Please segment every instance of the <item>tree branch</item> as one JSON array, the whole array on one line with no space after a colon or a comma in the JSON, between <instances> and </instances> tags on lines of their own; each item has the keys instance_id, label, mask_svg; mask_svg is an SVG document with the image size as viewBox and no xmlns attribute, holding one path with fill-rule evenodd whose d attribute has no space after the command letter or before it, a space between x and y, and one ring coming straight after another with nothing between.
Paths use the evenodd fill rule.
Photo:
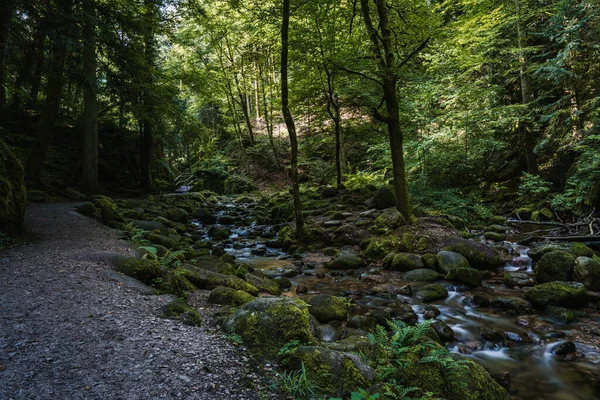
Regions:
<instances>
[{"instance_id":1,"label":"tree branch","mask_svg":"<svg viewBox=\"0 0 600 400\"><path fill-rule=\"evenodd\" d=\"M431 38L432 37L427 37L424 41L407 56L403 61L399 63L397 67L398 69L400 68L409 62L411 58L417 54L422 50L423 50L428 43Z\"/></svg>"},{"instance_id":2,"label":"tree branch","mask_svg":"<svg viewBox=\"0 0 600 400\"><path fill-rule=\"evenodd\" d=\"M374 82L383 87L383 83L375 78L369 76L363 73L356 71L351 70L340 65L336 65L336 67L345 72L363 77L364 78L373 82Z\"/></svg>"}]
</instances>

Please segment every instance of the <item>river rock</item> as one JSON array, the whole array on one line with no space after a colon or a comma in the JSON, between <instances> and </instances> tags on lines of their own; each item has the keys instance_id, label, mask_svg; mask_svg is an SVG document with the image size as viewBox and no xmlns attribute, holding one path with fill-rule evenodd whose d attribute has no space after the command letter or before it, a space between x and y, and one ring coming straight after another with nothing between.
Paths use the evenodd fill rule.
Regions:
<instances>
[{"instance_id":1,"label":"river rock","mask_svg":"<svg viewBox=\"0 0 600 400\"><path fill-rule=\"evenodd\" d=\"M437 280L441 278L441 275L437 272L433 270L429 269L422 268L413 270L412 270L402 274L400 278L401 280L415 282L432 282Z\"/></svg>"},{"instance_id":2,"label":"river rock","mask_svg":"<svg viewBox=\"0 0 600 400\"><path fill-rule=\"evenodd\" d=\"M538 262L535 268L535 274L536 280L540 283L544 283L556 281L567 281L571 280L574 266L575 266L575 257L569 253L564 251L553 251L544 254Z\"/></svg>"},{"instance_id":3,"label":"river rock","mask_svg":"<svg viewBox=\"0 0 600 400\"><path fill-rule=\"evenodd\" d=\"M600 262L596 260L589 257L578 257L575 262L575 265L573 271L573 276L574 280L582 283L586 286L588 290L593 291L600 291Z\"/></svg>"},{"instance_id":4,"label":"river rock","mask_svg":"<svg viewBox=\"0 0 600 400\"><path fill-rule=\"evenodd\" d=\"M348 315L349 305L348 301L346 301L338 297L325 294L320 294L312 297L308 302L309 306L309 313L314 316L322 323L326 323L335 320L346 320Z\"/></svg>"},{"instance_id":5,"label":"river rock","mask_svg":"<svg viewBox=\"0 0 600 400\"><path fill-rule=\"evenodd\" d=\"M447 274L453 268L469 268L470 266L468 261L465 257L458 253L450 251L441 251L437 253L437 262L438 270L442 273Z\"/></svg>"},{"instance_id":6,"label":"river rock","mask_svg":"<svg viewBox=\"0 0 600 400\"><path fill-rule=\"evenodd\" d=\"M166 211L165 217L170 220L174 222L183 223L187 223L188 221L188 215L186 211L180 208L172 208Z\"/></svg>"},{"instance_id":7,"label":"river rock","mask_svg":"<svg viewBox=\"0 0 600 400\"><path fill-rule=\"evenodd\" d=\"M217 220L215 216L211 214L209 210L203 207L200 207L195 209L192 215L202 223L208 225L216 224Z\"/></svg>"},{"instance_id":8,"label":"river rock","mask_svg":"<svg viewBox=\"0 0 600 400\"><path fill-rule=\"evenodd\" d=\"M215 304L228 305L236 307L242 306L256 299L255 297L246 292L226 287L218 287L212 290L208 298L208 302Z\"/></svg>"},{"instance_id":9,"label":"river rock","mask_svg":"<svg viewBox=\"0 0 600 400\"><path fill-rule=\"evenodd\" d=\"M569 323L575 321L576 317L574 311L563 307L549 306L546 309L546 313L554 319L562 323Z\"/></svg>"},{"instance_id":10,"label":"river rock","mask_svg":"<svg viewBox=\"0 0 600 400\"><path fill-rule=\"evenodd\" d=\"M424 302L430 302L444 299L448 297L448 293L446 289L443 285L439 284L432 284L426 285L421 287L417 289L416 294L417 298Z\"/></svg>"},{"instance_id":11,"label":"river rock","mask_svg":"<svg viewBox=\"0 0 600 400\"><path fill-rule=\"evenodd\" d=\"M442 321L436 321L431 324L431 328L435 331L437 335L440 339L442 343L440 344L446 344L444 343L453 342L455 334L453 330L447 324Z\"/></svg>"},{"instance_id":12,"label":"river rock","mask_svg":"<svg viewBox=\"0 0 600 400\"><path fill-rule=\"evenodd\" d=\"M242 279L235 276L217 273L199 268L189 265L184 265L183 267L175 270L177 272L198 288L203 289L213 289L219 286L223 286L244 291L254 296L258 295L259 291L256 287Z\"/></svg>"},{"instance_id":13,"label":"river rock","mask_svg":"<svg viewBox=\"0 0 600 400\"><path fill-rule=\"evenodd\" d=\"M494 232L485 232L484 235L485 239L490 240L496 242L503 242L506 238L506 234L502 233Z\"/></svg>"},{"instance_id":14,"label":"river rock","mask_svg":"<svg viewBox=\"0 0 600 400\"><path fill-rule=\"evenodd\" d=\"M536 282L533 276L529 274L520 272L505 272L503 276L503 282L506 286L510 288L519 287L528 287L535 286Z\"/></svg>"},{"instance_id":15,"label":"river rock","mask_svg":"<svg viewBox=\"0 0 600 400\"><path fill-rule=\"evenodd\" d=\"M373 203L376 209L380 210L395 207L396 203L395 193L394 195L393 187L389 185L385 185L378 189L373 198Z\"/></svg>"},{"instance_id":16,"label":"river rock","mask_svg":"<svg viewBox=\"0 0 600 400\"><path fill-rule=\"evenodd\" d=\"M392 270L405 272L417 269L421 269L424 267L422 259L420 255L411 253L398 253L393 257L390 268Z\"/></svg>"},{"instance_id":17,"label":"river rock","mask_svg":"<svg viewBox=\"0 0 600 400\"><path fill-rule=\"evenodd\" d=\"M301 343L308 343L311 339L308 306L302 301L284 297L274 297L270 298L259 298L245 305L228 318L225 324L225 330L229 333L234 333L240 336L245 346L255 352L268 358L275 358L282 347L293 340L297 340Z\"/></svg>"},{"instance_id":18,"label":"river rock","mask_svg":"<svg viewBox=\"0 0 600 400\"><path fill-rule=\"evenodd\" d=\"M464 284L470 287L476 287L481 286L483 279L480 271L473 268L464 268L451 268L445 278L447 280L459 283Z\"/></svg>"},{"instance_id":19,"label":"river rock","mask_svg":"<svg viewBox=\"0 0 600 400\"><path fill-rule=\"evenodd\" d=\"M341 270L356 269L363 268L365 265L364 261L358 256L350 255L343 255L336 258L326 264L326 268L334 270Z\"/></svg>"},{"instance_id":20,"label":"river rock","mask_svg":"<svg viewBox=\"0 0 600 400\"><path fill-rule=\"evenodd\" d=\"M552 352L557 355L565 355L569 354L574 353L577 351L576 345L572 342L570 341L566 341L557 345L552 348Z\"/></svg>"},{"instance_id":21,"label":"river rock","mask_svg":"<svg viewBox=\"0 0 600 400\"><path fill-rule=\"evenodd\" d=\"M134 278L146 284L152 284L154 280L162 277L162 272L158 261L141 258L116 258L113 262L117 271Z\"/></svg>"},{"instance_id":22,"label":"river rock","mask_svg":"<svg viewBox=\"0 0 600 400\"><path fill-rule=\"evenodd\" d=\"M229 229L225 227L219 226L211 226L208 231L208 234L215 240L224 240L228 239L231 233Z\"/></svg>"},{"instance_id":23,"label":"river rock","mask_svg":"<svg viewBox=\"0 0 600 400\"><path fill-rule=\"evenodd\" d=\"M543 283L532 288L525 293L525 298L532 302L536 307L541 308L551 305L572 308L581 307L585 305L587 301L587 291L584 285L578 282L571 282L557 281L555 282Z\"/></svg>"},{"instance_id":24,"label":"river rock","mask_svg":"<svg viewBox=\"0 0 600 400\"><path fill-rule=\"evenodd\" d=\"M504 341L505 337L504 332L498 329L494 328L486 327L482 327L480 331L481 337L485 340L489 342L497 343L501 343Z\"/></svg>"},{"instance_id":25,"label":"river rock","mask_svg":"<svg viewBox=\"0 0 600 400\"><path fill-rule=\"evenodd\" d=\"M154 244L160 245L165 247L170 250L177 250L179 247L179 243L174 239L161 235L153 233L150 233L146 235L147 240L148 240Z\"/></svg>"},{"instance_id":26,"label":"river rock","mask_svg":"<svg viewBox=\"0 0 600 400\"><path fill-rule=\"evenodd\" d=\"M245 280L249 283L254 286L262 292L266 292L273 295L278 295L281 293L281 289L279 285L275 280L265 277L259 277L252 273L245 274Z\"/></svg>"},{"instance_id":27,"label":"river rock","mask_svg":"<svg viewBox=\"0 0 600 400\"><path fill-rule=\"evenodd\" d=\"M585 256L586 257L594 257L594 251L584 244L576 242L574 243L552 243L540 242L532 244L530 249L528 252L528 256L534 261L540 260L544 254L555 251L565 251L571 254L575 257Z\"/></svg>"},{"instance_id":28,"label":"river rock","mask_svg":"<svg viewBox=\"0 0 600 400\"><path fill-rule=\"evenodd\" d=\"M484 244L461 238L455 238L451 244L443 248L443 250L459 253L467 259L471 267L479 269L486 269L495 268L504 264L504 262L508 261L499 251Z\"/></svg>"},{"instance_id":29,"label":"river rock","mask_svg":"<svg viewBox=\"0 0 600 400\"><path fill-rule=\"evenodd\" d=\"M315 330L315 335L320 341L327 342L332 342L338 339L339 335L336 329L332 325L326 324L318 325Z\"/></svg>"},{"instance_id":30,"label":"river rock","mask_svg":"<svg viewBox=\"0 0 600 400\"><path fill-rule=\"evenodd\" d=\"M388 208L379 216L375 220L374 224L377 228L386 229L396 229L406 224L406 221L403 215L395 208Z\"/></svg>"},{"instance_id":31,"label":"river rock","mask_svg":"<svg viewBox=\"0 0 600 400\"><path fill-rule=\"evenodd\" d=\"M330 393L340 397L349 397L350 393L359 389L371 386L374 378L374 374L366 361L358 355L354 354L330 349L325 347L307 346L301 346L294 350L290 355L288 361L288 368L291 370L300 370L303 366L306 373L306 377L324 393Z\"/></svg>"}]
</instances>

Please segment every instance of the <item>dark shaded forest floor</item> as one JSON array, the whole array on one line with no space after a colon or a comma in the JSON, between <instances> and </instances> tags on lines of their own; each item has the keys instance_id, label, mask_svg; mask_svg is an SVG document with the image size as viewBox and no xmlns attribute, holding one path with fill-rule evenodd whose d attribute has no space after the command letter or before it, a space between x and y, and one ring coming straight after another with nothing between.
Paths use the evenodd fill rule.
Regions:
<instances>
[{"instance_id":1,"label":"dark shaded forest floor","mask_svg":"<svg viewBox=\"0 0 600 400\"><path fill-rule=\"evenodd\" d=\"M156 296L133 284L117 279L109 261L116 256L134 254L117 236L117 232L76 213L72 204L36 204L29 207L26 217L26 226L30 239L27 244L0 251L0 399L163 399L167 398L206 399L261 399L261 378L253 372L252 362L245 353L209 329L183 325L179 322L160 318L161 309L173 296Z\"/></svg>"}]
</instances>

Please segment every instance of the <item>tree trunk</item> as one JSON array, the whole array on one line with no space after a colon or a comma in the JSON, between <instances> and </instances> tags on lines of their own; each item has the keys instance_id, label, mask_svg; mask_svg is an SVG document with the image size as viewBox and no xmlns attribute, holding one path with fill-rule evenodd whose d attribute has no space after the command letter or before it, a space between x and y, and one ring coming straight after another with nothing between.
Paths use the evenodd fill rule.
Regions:
<instances>
[{"instance_id":1,"label":"tree trunk","mask_svg":"<svg viewBox=\"0 0 600 400\"><path fill-rule=\"evenodd\" d=\"M97 115L97 90L96 67L96 21L95 4L94 0L83 0L84 21L83 38L84 42L83 51L84 98L83 126L84 130L84 135L82 155L82 164L81 187L83 193L90 194L98 193L98 138Z\"/></svg>"},{"instance_id":2,"label":"tree trunk","mask_svg":"<svg viewBox=\"0 0 600 400\"><path fill-rule=\"evenodd\" d=\"M272 150L275 160L277 167L281 169L281 166L278 153L275 144L273 134L273 129L272 120L270 119L269 112L267 104L267 100L265 86L267 84L268 80L265 83L263 76L263 70L259 62L259 76L261 80L261 84L260 86L262 94L263 112L264 112L265 124L269 140L270 146ZM270 100L272 101L272 97Z\"/></svg>"},{"instance_id":3,"label":"tree trunk","mask_svg":"<svg viewBox=\"0 0 600 400\"><path fill-rule=\"evenodd\" d=\"M281 69L282 111L289 135L291 144L291 163L290 172L293 188L293 199L295 212L296 230L297 237L301 240L305 236L299 185L298 170L298 144L295 124L289 108L288 64L289 34L290 6L290 0L283 0L283 17L281 33L282 42L281 65Z\"/></svg>"},{"instance_id":4,"label":"tree trunk","mask_svg":"<svg viewBox=\"0 0 600 400\"><path fill-rule=\"evenodd\" d=\"M344 180L345 153L344 150L344 140L343 133L341 129L341 116L338 96L334 94L332 97L333 115L333 119L335 131L336 147L336 160L337 182L338 186L343 184Z\"/></svg>"},{"instance_id":5,"label":"tree trunk","mask_svg":"<svg viewBox=\"0 0 600 400\"><path fill-rule=\"evenodd\" d=\"M32 88L34 73L41 69L41 65L43 62L43 49L44 43L47 33L47 22L45 17L40 16L34 36L31 45L26 49L24 57L15 82L13 98L13 104L15 109L19 109L26 93L26 87Z\"/></svg>"},{"instance_id":6,"label":"tree trunk","mask_svg":"<svg viewBox=\"0 0 600 400\"><path fill-rule=\"evenodd\" d=\"M65 80L64 71L67 48L67 38L68 28L63 24L62 26L55 28L55 38L52 53L50 71L48 76L47 91L44 108L38 125L36 130L35 137L27 164L26 172L29 179L33 180L37 184L41 183L41 175L51 136L59 111L62 92ZM61 9L62 15L69 15L72 4L72 0L63 0L58 5Z\"/></svg>"},{"instance_id":7,"label":"tree trunk","mask_svg":"<svg viewBox=\"0 0 600 400\"><path fill-rule=\"evenodd\" d=\"M373 56L378 62L382 77L382 85L386 107L387 115L382 115L374 108L374 117L387 124L392 157L393 174L397 208L409 224L414 220L410 208L407 179L405 169L403 149L403 134L400 126L399 113L399 105L396 92L397 79L396 70L396 62L392 45L392 35L389 23L386 0L375 0L379 21L380 33L374 28L369 9L368 0L361 0L361 7L366 28L370 38Z\"/></svg>"},{"instance_id":8,"label":"tree trunk","mask_svg":"<svg viewBox=\"0 0 600 400\"><path fill-rule=\"evenodd\" d=\"M153 77L154 72L153 68L155 57L155 49L153 28L155 21L154 22L155 6L153 0L144 0L146 16L146 25L144 35L144 53L146 73L143 92L143 107L144 113L143 122L142 137L140 149L140 184L142 189L148 192L153 191L152 176L152 171L151 167L152 163L154 110L154 102L152 96L153 84L154 86Z\"/></svg>"},{"instance_id":9,"label":"tree trunk","mask_svg":"<svg viewBox=\"0 0 600 400\"><path fill-rule=\"evenodd\" d=\"M3 0L0 5L0 106L5 105L7 100L6 89L6 64L8 53L10 30L10 26L13 15L14 7L14 0Z\"/></svg>"},{"instance_id":10,"label":"tree trunk","mask_svg":"<svg viewBox=\"0 0 600 400\"><path fill-rule=\"evenodd\" d=\"M527 34L522 25L520 10L520 0L515 0L515 5L517 20L517 25L518 43L520 54L520 79L521 85L522 103L529 108L528 105L533 101L532 84L532 80L528 70L529 61L526 53L527 39ZM519 128L522 134L525 149L528 173L536 175L540 175L537 162L537 158L534 152L535 142L535 136L531 124L526 121L519 121Z\"/></svg>"}]
</instances>

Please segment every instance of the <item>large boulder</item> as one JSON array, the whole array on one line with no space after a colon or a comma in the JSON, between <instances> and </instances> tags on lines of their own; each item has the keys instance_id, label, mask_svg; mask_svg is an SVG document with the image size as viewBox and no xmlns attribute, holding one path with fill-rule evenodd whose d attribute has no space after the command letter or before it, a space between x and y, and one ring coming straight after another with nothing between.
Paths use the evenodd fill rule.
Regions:
<instances>
[{"instance_id":1,"label":"large boulder","mask_svg":"<svg viewBox=\"0 0 600 400\"><path fill-rule=\"evenodd\" d=\"M383 229L396 229L406 224L406 220L402 214L395 208L387 208L375 221L375 227Z\"/></svg>"},{"instance_id":2,"label":"large boulder","mask_svg":"<svg viewBox=\"0 0 600 400\"><path fill-rule=\"evenodd\" d=\"M225 331L239 335L246 346L251 350L267 358L275 358L281 348L292 340L296 340L300 343L309 343L311 339L308 306L302 301L284 297L260 298L245 305L227 319L225 326Z\"/></svg>"},{"instance_id":3,"label":"large boulder","mask_svg":"<svg viewBox=\"0 0 600 400\"><path fill-rule=\"evenodd\" d=\"M208 298L209 303L233 306L235 307L242 306L254 300L255 297L246 292L226 287L221 287L221 286L212 290Z\"/></svg>"},{"instance_id":4,"label":"large boulder","mask_svg":"<svg viewBox=\"0 0 600 400\"><path fill-rule=\"evenodd\" d=\"M288 362L288 369L295 370L301 369L303 364L308 379L321 389L322 392L336 395L342 397L348 398L351 392L355 391L360 388L366 388L372 385L374 378L374 374L366 361L358 355L350 353L333 350L324 347L306 346L301 346L296 349L290 354Z\"/></svg>"},{"instance_id":5,"label":"large boulder","mask_svg":"<svg viewBox=\"0 0 600 400\"><path fill-rule=\"evenodd\" d=\"M528 251L528 255L533 261L538 261L546 254L555 251L564 251L569 253L576 257L584 256L587 257L594 257L594 251L584 244L576 242L572 243L566 243L540 242L532 244L530 250Z\"/></svg>"},{"instance_id":6,"label":"large boulder","mask_svg":"<svg viewBox=\"0 0 600 400\"><path fill-rule=\"evenodd\" d=\"M451 269L456 268L469 268L470 265L467 259L462 255L458 253L450 251L441 251L437 253L437 264L438 270L442 273L447 274Z\"/></svg>"},{"instance_id":7,"label":"large boulder","mask_svg":"<svg viewBox=\"0 0 600 400\"><path fill-rule=\"evenodd\" d=\"M0 138L0 231L10 235L18 235L22 234L24 229L23 222L25 210L25 206L27 201L23 167L20 161L5 143Z\"/></svg>"},{"instance_id":8,"label":"large boulder","mask_svg":"<svg viewBox=\"0 0 600 400\"><path fill-rule=\"evenodd\" d=\"M569 253L564 251L553 251L544 254L538 262L535 268L535 275L536 279L539 283L543 283L557 281L571 281L573 269L575 265L575 257Z\"/></svg>"},{"instance_id":9,"label":"large boulder","mask_svg":"<svg viewBox=\"0 0 600 400\"><path fill-rule=\"evenodd\" d=\"M177 273L181 275L198 288L203 289L213 289L219 286L222 286L244 291L254 296L258 295L259 291L255 286L235 276L222 274L206 270L189 265L185 265L184 267L176 269Z\"/></svg>"},{"instance_id":10,"label":"large boulder","mask_svg":"<svg viewBox=\"0 0 600 400\"><path fill-rule=\"evenodd\" d=\"M549 305L571 308L581 307L585 305L587 301L587 292L586 288L582 283L576 282L570 282L558 281L556 282L543 283L532 288L525 293L525 298L533 303L533 305L539 308L543 308Z\"/></svg>"},{"instance_id":11,"label":"large boulder","mask_svg":"<svg viewBox=\"0 0 600 400\"><path fill-rule=\"evenodd\" d=\"M448 292L444 286L440 284L429 284L431 285L426 285L419 288L416 292L416 297L424 302L430 302L444 299L448 297Z\"/></svg>"},{"instance_id":12,"label":"large boulder","mask_svg":"<svg viewBox=\"0 0 600 400\"><path fill-rule=\"evenodd\" d=\"M452 281L466 285L470 287L476 287L481 286L483 279L481 274L479 270L472 268L465 268L462 267L458 268L452 268L446 276L446 280Z\"/></svg>"},{"instance_id":13,"label":"large boulder","mask_svg":"<svg viewBox=\"0 0 600 400\"><path fill-rule=\"evenodd\" d=\"M318 322L325 323L335 320L346 320L348 315L349 305L348 301L345 301L341 298L325 294L321 294L314 296L308 301L310 314L317 318Z\"/></svg>"},{"instance_id":14,"label":"large boulder","mask_svg":"<svg viewBox=\"0 0 600 400\"><path fill-rule=\"evenodd\" d=\"M421 269L425 267L424 266L421 255L410 253L399 253L394 256L391 262L390 270L405 272L417 269Z\"/></svg>"},{"instance_id":15,"label":"large boulder","mask_svg":"<svg viewBox=\"0 0 600 400\"><path fill-rule=\"evenodd\" d=\"M396 206L396 200L393 188L392 186L386 185L378 189L374 196L373 201L375 208L380 209L384 209Z\"/></svg>"},{"instance_id":16,"label":"large boulder","mask_svg":"<svg viewBox=\"0 0 600 400\"><path fill-rule=\"evenodd\" d=\"M575 262L575 265L573 271L573 279L584 284L589 291L600 291L600 262L594 259L587 257L578 257Z\"/></svg>"},{"instance_id":17,"label":"large boulder","mask_svg":"<svg viewBox=\"0 0 600 400\"><path fill-rule=\"evenodd\" d=\"M461 238L456 238L451 244L442 249L443 250L458 253L465 257L469 263L471 267L479 269L493 269L504 264L508 260L504 258L499 251L484 244Z\"/></svg>"},{"instance_id":18,"label":"large boulder","mask_svg":"<svg viewBox=\"0 0 600 400\"><path fill-rule=\"evenodd\" d=\"M149 259L137 258L119 258L113 261L116 270L124 274L137 279L147 284L152 284L154 280L163 276L160 265L157 261Z\"/></svg>"},{"instance_id":19,"label":"large boulder","mask_svg":"<svg viewBox=\"0 0 600 400\"><path fill-rule=\"evenodd\" d=\"M503 276L503 282L506 286L510 288L519 287L528 287L535 286L536 282L533 276L529 274L521 272L505 272Z\"/></svg>"},{"instance_id":20,"label":"large boulder","mask_svg":"<svg viewBox=\"0 0 600 400\"><path fill-rule=\"evenodd\" d=\"M245 280L251 284L256 287L262 292L266 292L273 295L278 295L281 293L281 289L279 285L275 280L265 277L260 277L252 273L245 274Z\"/></svg>"},{"instance_id":21,"label":"large boulder","mask_svg":"<svg viewBox=\"0 0 600 400\"><path fill-rule=\"evenodd\" d=\"M425 268L420 268L403 273L400 278L401 280L415 282L432 282L438 280L443 276L434 270Z\"/></svg>"},{"instance_id":22,"label":"large boulder","mask_svg":"<svg viewBox=\"0 0 600 400\"><path fill-rule=\"evenodd\" d=\"M365 263L360 257L352 255L343 255L336 258L326 264L326 268L334 270L339 270L358 269L364 267Z\"/></svg>"}]
</instances>

